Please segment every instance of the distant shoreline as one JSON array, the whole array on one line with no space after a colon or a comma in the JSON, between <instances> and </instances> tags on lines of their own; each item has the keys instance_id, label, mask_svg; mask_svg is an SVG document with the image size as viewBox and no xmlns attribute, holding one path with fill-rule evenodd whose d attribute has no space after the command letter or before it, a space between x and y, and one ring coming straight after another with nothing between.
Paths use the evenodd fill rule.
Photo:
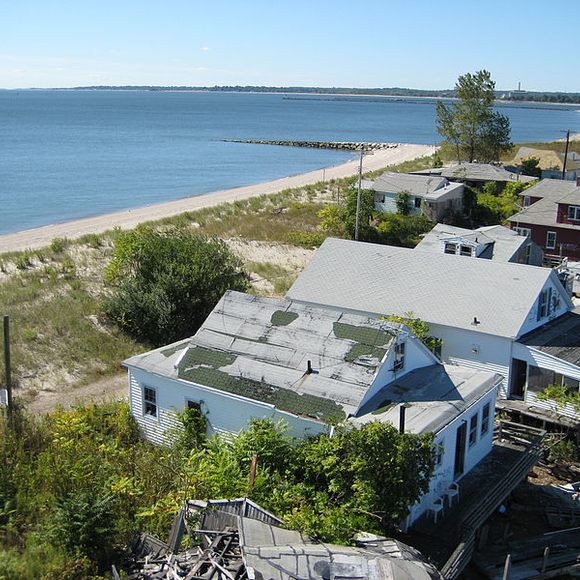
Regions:
<instances>
[{"instance_id":1,"label":"distant shoreline","mask_svg":"<svg viewBox=\"0 0 580 580\"><path fill-rule=\"evenodd\" d=\"M415 99L419 100L438 99L455 100L453 89L431 90L396 88L369 88L365 89L349 88L342 90L338 88L310 87L261 87L255 86L241 87L228 86L222 87L138 86L108 86L71 87L37 87L6 89L1 87L0 91L53 91L70 92L74 91L83 92L138 92L181 93L215 93L238 94L269 94L305 96L352 97L370 97L390 99ZM567 102L546 100L508 99L497 97L495 103L507 103L515 105L532 105L580 107L580 102ZM554 91L527 91L531 95L536 94L561 96L572 95L577 98L579 93L569 93ZM496 91L496 93L506 93L510 91Z\"/></svg>"},{"instance_id":2,"label":"distant shoreline","mask_svg":"<svg viewBox=\"0 0 580 580\"><path fill-rule=\"evenodd\" d=\"M236 188L192 196L163 203L80 219L57 224L52 224L26 230L0 235L0 254L9 252L31 250L48 246L54 238L66 238L73 239L89 234L102 233L115 227L126 229L133 228L142 223L174 216L185 212L262 195L277 193L285 189L305 186L313 183L352 176L358 174L359 160L354 159L341 164L296 175ZM364 158L363 171L368 172L434 153L439 147L429 145L407 144L398 144L395 148L378 150Z\"/></svg>"}]
</instances>

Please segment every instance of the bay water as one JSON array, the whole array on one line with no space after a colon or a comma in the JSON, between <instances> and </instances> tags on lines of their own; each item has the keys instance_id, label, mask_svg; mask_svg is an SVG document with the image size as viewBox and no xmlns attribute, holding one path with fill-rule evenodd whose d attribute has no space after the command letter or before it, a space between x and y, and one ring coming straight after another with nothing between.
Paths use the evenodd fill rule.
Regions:
<instances>
[{"instance_id":1,"label":"bay water","mask_svg":"<svg viewBox=\"0 0 580 580\"><path fill-rule=\"evenodd\" d=\"M291 95L255 93L109 91L0 91L0 234L142 206L278 178L341 163L353 157L350 152L225 142L230 139L404 142L435 145L439 140L435 126L435 103L428 99L396 99L314 95ZM577 107L558 106L508 105L500 110L510 117L514 142L562 139L564 128L580 132L580 113Z\"/></svg>"}]
</instances>

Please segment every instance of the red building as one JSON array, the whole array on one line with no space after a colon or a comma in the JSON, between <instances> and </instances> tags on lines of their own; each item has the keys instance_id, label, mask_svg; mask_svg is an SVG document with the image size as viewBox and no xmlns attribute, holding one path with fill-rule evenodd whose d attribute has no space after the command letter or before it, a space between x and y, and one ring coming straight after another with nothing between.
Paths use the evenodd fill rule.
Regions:
<instances>
[{"instance_id":1,"label":"red building","mask_svg":"<svg viewBox=\"0 0 580 580\"><path fill-rule=\"evenodd\" d=\"M521 193L524 209L509 218L511 228L522 235L529 235L533 241L542 247L547 258L559 258L566 257L575 261L580 260L580 183L572 181L545 179Z\"/></svg>"}]
</instances>

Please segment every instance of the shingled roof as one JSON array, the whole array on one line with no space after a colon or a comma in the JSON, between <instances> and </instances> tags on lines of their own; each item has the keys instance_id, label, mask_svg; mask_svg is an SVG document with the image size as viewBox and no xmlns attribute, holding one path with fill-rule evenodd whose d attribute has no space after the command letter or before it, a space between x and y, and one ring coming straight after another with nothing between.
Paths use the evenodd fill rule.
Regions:
<instances>
[{"instance_id":1,"label":"shingled roof","mask_svg":"<svg viewBox=\"0 0 580 580\"><path fill-rule=\"evenodd\" d=\"M289 299L310 303L327 304L336 308L364 313L405 315L408 311L427 322L505 337L515 338L520 335L525 322L546 282L551 278L556 286L561 286L557 276L550 269L518 264L476 259L461 259L456 256L403 248L328 238L319 248L308 265L287 293ZM572 306L562 287L562 299Z\"/></svg>"},{"instance_id":2,"label":"shingled roof","mask_svg":"<svg viewBox=\"0 0 580 580\"><path fill-rule=\"evenodd\" d=\"M357 410L376 375L377 370L402 326L370 317L340 312L335 309L255 296L229 291L224 295L198 331L191 339L131 358L124 364L270 404L281 410L325 421L335 418L341 419Z\"/></svg>"}]
</instances>

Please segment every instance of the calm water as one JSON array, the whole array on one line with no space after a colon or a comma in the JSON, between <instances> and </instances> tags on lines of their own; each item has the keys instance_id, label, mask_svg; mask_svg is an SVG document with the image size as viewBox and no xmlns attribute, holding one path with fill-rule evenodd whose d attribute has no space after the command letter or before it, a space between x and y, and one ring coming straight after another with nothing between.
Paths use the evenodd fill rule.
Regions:
<instances>
[{"instance_id":1,"label":"calm water","mask_svg":"<svg viewBox=\"0 0 580 580\"><path fill-rule=\"evenodd\" d=\"M150 204L281 177L341 163L351 157L350 153L309 149L224 143L222 139L279 139L384 141L432 144L437 142L433 102L402 102L369 98L287 97L283 95L204 93L0 91L0 234ZM511 117L513 141L553 140L562 137L562 129L580 130L580 113L565 106L555 110L510 107L501 109Z\"/></svg>"}]
</instances>

